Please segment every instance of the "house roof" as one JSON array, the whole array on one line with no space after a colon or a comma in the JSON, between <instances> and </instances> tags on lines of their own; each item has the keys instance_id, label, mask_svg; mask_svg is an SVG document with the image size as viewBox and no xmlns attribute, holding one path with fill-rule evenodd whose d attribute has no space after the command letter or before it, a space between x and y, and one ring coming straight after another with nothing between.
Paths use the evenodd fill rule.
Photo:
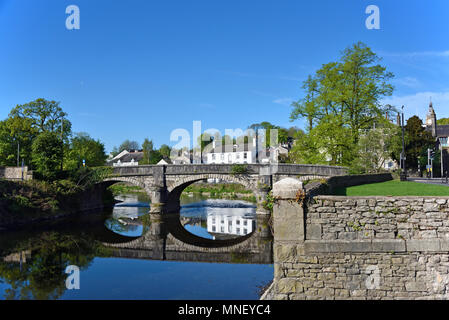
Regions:
<instances>
[{"instance_id":1,"label":"house roof","mask_svg":"<svg viewBox=\"0 0 449 320\"><path fill-rule=\"evenodd\" d=\"M164 158L160 160L157 164L159 165L168 164L172 164L172 161L168 158L164 157Z\"/></svg>"},{"instance_id":2,"label":"house roof","mask_svg":"<svg viewBox=\"0 0 449 320\"><path fill-rule=\"evenodd\" d=\"M124 154L122 156L118 158L119 157L114 158L113 162L118 162L120 159L120 162L131 162L133 158L135 162L141 161L143 158L143 152L132 152Z\"/></svg>"},{"instance_id":3,"label":"house roof","mask_svg":"<svg viewBox=\"0 0 449 320\"><path fill-rule=\"evenodd\" d=\"M437 125L436 129L436 133L437 137L449 137L449 125Z\"/></svg>"}]
</instances>

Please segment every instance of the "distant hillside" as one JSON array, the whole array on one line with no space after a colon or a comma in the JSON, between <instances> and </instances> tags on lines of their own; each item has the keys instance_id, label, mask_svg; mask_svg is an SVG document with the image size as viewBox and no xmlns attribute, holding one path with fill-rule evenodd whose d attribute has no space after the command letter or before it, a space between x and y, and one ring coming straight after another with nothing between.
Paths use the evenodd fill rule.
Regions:
<instances>
[{"instance_id":1,"label":"distant hillside","mask_svg":"<svg viewBox=\"0 0 449 320\"><path fill-rule=\"evenodd\" d=\"M449 125L449 118L440 118L442 119L438 119L437 122L438 125Z\"/></svg>"}]
</instances>

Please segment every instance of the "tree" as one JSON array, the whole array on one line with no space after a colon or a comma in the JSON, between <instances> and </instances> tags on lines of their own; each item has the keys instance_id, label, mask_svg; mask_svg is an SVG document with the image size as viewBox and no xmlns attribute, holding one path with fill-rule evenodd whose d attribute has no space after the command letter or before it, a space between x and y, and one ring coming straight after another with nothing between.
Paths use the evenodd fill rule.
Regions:
<instances>
[{"instance_id":1,"label":"tree","mask_svg":"<svg viewBox=\"0 0 449 320\"><path fill-rule=\"evenodd\" d=\"M449 125L449 118L441 118L437 120L437 125Z\"/></svg>"},{"instance_id":2,"label":"tree","mask_svg":"<svg viewBox=\"0 0 449 320\"><path fill-rule=\"evenodd\" d=\"M62 141L56 133L47 131L39 134L33 142L32 147L32 160L35 167L36 171L40 177L46 180L54 180L57 176L58 169L59 169L62 150Z\"/></svg>"},{"instance_id":3,"label":"tree","mask_svg":"<svg viewBox=\"0 0 449 320\"><path fill-rule=\"evenodd\" d=\"M63 135L64 139L67 139L71 133L71 123L67 118L67 114L62 109L59 102L46 100L41 98L36 100L22 105L18 105L12 109L9 115L10 118L25 118L31 120L31 126L36 129L38 133L45 132L57 132Z\"/></svg>"},{"instance_id":4,"label":"tree","mask_svg":"<svg viewBox=\"0 0 449 320\"><path fill-rule=\"evenodd\" d=\"M421 169L427 164L427 148L432 148L433 149L435 145L435 141L430 132L425 130L423 126L422 120L417 116L413 116L408 119L405 128L405 140L406 144L405 148L406 156L406 168L411 169L418 169L418 164Z\"/></svg>"},{"instance_id":5,"label":"tree","mask_svg":"<svg viewBox=\"0 0 449 320\"><path fill-rule=\"evenodd\" d=\"M201 148L201 150L204 150L206 147L207 146L213 142L214 138L214 136L209 133L205 132L198 137L198 144Z\"/></svg>"},{"instance_id":6,"label":"tree","mask_svg":"<svg viewBox=\"0 0 449 320\"><path fill-rule=\"evenodd\" d=\"M393 110L388 106L382 106L380 102L383 97L391 95L393 91L393 86L387 82L394 76L378 63L381 59L364 44L359 42L344 50L339 61L325 64L314 75L309 77L302 85L305 92L305 97L292 104L293 109L290 117L291 121L301 118L305 118L307 122L307 139L315 140L312 144L302 143L302 147L315 146L315 149L306 152L322 152L326 154L331 164L348 165L353 161L354 155L352 151L358 143L360 133L373 127L374 123L380 123L385 114L392 115ZM322 157L314 157L321 161ZM313 157L308 158L311 162Z\"/></svg>"},{"instance_id":7,"label":"tree","mask_svg":"<svg viewBox=\"0 0 449 320\"><path fill-rule=\"evenodd\" d=\"M0 154L2 157L0 164L7 165L17 165L17 150L20 145L20 152L19 157L28 165L32 165L31 160L32 141L41 133L46 132L57 133L62 141L67 145L71 132L71 122L66 118L67 114L63 111L58 102L42 99L38 99L23 105L18 105L12 109L8 117L0 126ZM62 162L62 152L60 152L60 165ZM62 144L61 149L65 148Z\"/></svg>"},{"instance_id":8,"label":"tree","mask_svg":"<svg viewBox=\"0 0 449 320\"><path fill-rule=\"evenodd\" d=\"M357 173L378 173L382 171L385 163L391 158L392 152L400 147L400 141L392 139L397 132L397 128L391 123L385 123L382 127L374 128L369 130L364 134L360 138L356 149L357 155L352 164L352 172Z\"/></svg>"},{"instance_id":9,"label":"tree","mask_svg":"<svg viewBox=\"0 0 449 320\"><path fill-rule=\"evenodd\" d=\"M152 164L157 164L163 157L161 153L157 150L153 150L150 152L150 156L149 163Z\"/></svg>"},{"instance_id":10,"label":"tree","mask_svg":"<svg viewBox=\"0 0 449 320\"><path fill-rule=\"evenodd\" d=\"M151 162L150 163L151 154L153 150L153 142L147 138L146 137L142 145L143 151L143 159L141 160L141 164L150 164Z\"/></svg>"},{"instance_id":11,"label":"tree","mask_svg":"<svg viewBox=\"0 0 449 320\"><path fill-rule=\"evenodd\" d=\"M260 123L252 124L249 128L254 130L258 130L262 129L265 130L265 141L266 147L272 146L271 145L271 134L272 136L271 130L276 129L277 131L277 138L273 133L273 139L276 139L275 144L284 143L288 142L288 133L287 129L271 124L270 122L265 121Z\"/></svg>"},{"instance_id":12,"label":"tree","mask_svg":"<svg viewBox=\"0 0 449 320\"><path fill-rule=\"evenodd\" d=\"M132 150L138 150L140 149L140 145L139 143L135 141L131 141L127 139L122 143L118 149L118 153L119 153L125 150L129 151Z\"/></svg>"},{"instance_id":13,"label":"tree","mask_svg":"<svg viewBox=\"0 0 449 320\"><path fill-rule=\"evenodd\" d=\"M105 150L104 144L99 141L92 138L86 133L77 133L74 138L73 137L70 144L70 148L66 157L65 166L68 170L78 168L82 166L82 161L85 160L86 165L91 167L100 166L104 165L107 157Z\"/></svg>"},{"instance_id":14,"label":"tree","mask_svg":"<svg viewBox=\"0 0 449 320\"><path fill-rule=\"evenodd\" d=\"M170 158L171 149L168 145L164 144L163 143L159 149L159 152L162 156L164 158Z\"/></svg>"},{"instance_id":15,"label":"tree","mask_svg":"<svg viewBox=\"0 0 449 320\"><path fill-rule=\"evenodd\" d=\"M31 153L32 140L37 136L37 132L32 128L29 119L21 118L23 119L16 118L8 118L4 121L0 121L0 165L7 166L17 166L17 153L19 149L19 166L22 159L27 166L31 164Z\"/></svg>"}]
</instances>

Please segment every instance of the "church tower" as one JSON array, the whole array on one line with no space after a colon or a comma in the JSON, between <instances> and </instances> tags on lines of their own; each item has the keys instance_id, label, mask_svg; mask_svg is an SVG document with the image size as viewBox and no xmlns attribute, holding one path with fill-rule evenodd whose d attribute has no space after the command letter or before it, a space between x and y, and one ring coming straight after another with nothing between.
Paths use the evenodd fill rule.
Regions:
<instances>
[{"instance_id":1,"label":"church tower","mask_svg":"<svg viewBox=\"0 0 449 320\"><path fill-rule=\"evenodd\" d=\"M435 112L433 108L432 102L430 102L429 107L429 109L426 118L426 125L427 129L431 132L433 137L436 137L437 129L437 123L436 116Z\"/></svg>"}]
</instances>

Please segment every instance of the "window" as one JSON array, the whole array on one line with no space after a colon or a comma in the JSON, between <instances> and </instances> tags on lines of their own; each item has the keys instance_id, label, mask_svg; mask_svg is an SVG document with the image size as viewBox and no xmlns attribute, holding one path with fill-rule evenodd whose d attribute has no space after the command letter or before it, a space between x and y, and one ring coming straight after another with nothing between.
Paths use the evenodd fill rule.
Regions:
<instances>
[{"instance_id":1,"label":"window","mask_svg":"<svg viewBox=\"0 0 449 320\"><path fill-rule=\"evenodd\" d=\"M212 232L215 232L216 231L216 227L214 226L212 226Z\"/></svg>"},{"instance_id":2,"label":"window","mask_svg":"<svg viewBox=\"0 0 449 320\"><path fill-rule=\"evenodd\" d=\"M236 159L240 159L240 154L238 152L236 155Z\"/></svg>"},{"instance_id":3,"label":"window","mask_svg":"<svg viewBox=\"0 0 449 320\"><path fill-rule=\"evenodd\" d=\"M244 159L247 159L248 154L246 152L242 155L244 155Z\"/></svg>"},{"instance_id":4,"label":"window","mask_svg":"<svg viewBox=\"0 0 449 320\"><path fill-rule=\"evenodd\" d=\"M212 160L215 160L215 154L212 154Z\"/></svg>"},{"instance_id":5,"label":"window","mask_svg":"<svg viewBox=\"0 0 449 320\"><path fill-rule=\"evenodd\" d=\"M243 230L243 234L246 235L247 234L247 230L245 227Z\"/></svg>"},{"instance_id":6,"label":"window","mask_svg":"<svg viewBox=\"0 0 449 320\"><path fill-rule=\"evenodd\" d=\"M236 223L238 225L240 225L240 220L237 220Z\"/></svg>"},{"instance_id":7,"label":"window","mask_svg":"<svg viewBox=\"0 0 449 320\"><path fill-rule=\"evenodd\" d=\"M243 223L244 226L247 226L247 220L244 220Z\"/></svg>"},{"instance_id":8,"label":"window","mask_svg":"<svg viewBox=\"0 0 449 320\"><path fill-rule=\"evenodd\" d=\"M230 226L232 226L232 220L230 220L229 223Z\"/></svg>"},{"instance_id":9,"label":"window","mask_svg":"<svg viewBox=\"0 0 449 320\"><path fill-rule=\"evenodd\" d=\"M232 227L230 224L228 227L228 232L231 233L232 231Z\"/></svg>"},{"instance_id":10,"label":"window","mask_svg":"<svg viewBox=\"0 0 449 320\"><path fill-rule=\"evenodd\" d=\"M221 232L224 233L224 227L222 225L221 230Z\"/></svg>"},{"instance_id":11,"label":"window","mask_svg":"<svg viewBox=\"0 0 449 320\"><path fill-rule=\"evenodd\" d=\"M240 234L240 228L237 228L236 231L237 234Z\"/></svg>"},{"instance_id":12,"label":"window","mask_svg":"<svg viewBox=\"0 0 449 320\"><path fill-rule=\"evenodd\" d=\"M216 222L215 216L213 219L212 217L212 224L215 224Z\"/></svg>"}]
</instances>

